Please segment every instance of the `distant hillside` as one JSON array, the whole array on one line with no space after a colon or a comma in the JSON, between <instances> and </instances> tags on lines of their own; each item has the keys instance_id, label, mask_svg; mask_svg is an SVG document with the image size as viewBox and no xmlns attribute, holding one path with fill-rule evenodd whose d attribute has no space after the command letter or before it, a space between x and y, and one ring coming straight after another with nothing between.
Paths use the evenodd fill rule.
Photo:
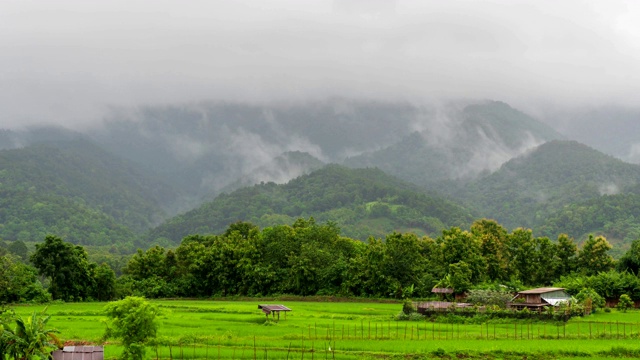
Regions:
<instances>
[{"instance_id":1,"label":"distant hillside","mask_svg":"<svg viewBox=\"0 0 640 360\"><path fill-rule=\"evenodd\" d=\"M461 207L440 198L419 192L415 186L388 175L377 169L360 169L354 170L335 165L330 165L308 175L301 176L283 185L269 183L241 189L229 194L224 194L196 209L171 219L151 231L147 238L151 241L158 238L167 238L177 244L185 235L197 233L221 233L232 223L238 221L249 221L263 227L279 224L290 224L295 218L312 216L319 221L333 221L342 229L345 236L362 239L372 236L383 236L393 231L413 231L424 234L437 234L444 228L452 226L468 226L474 218Z\"/></svg>"},{"instance_id":2,"label":"distant hillside","mask_svg":"<svg viewBox=\"0 0 640 360\"><path fill-rule=\"evenodd\" d=\"M243 187L251 186L255 184L273 182L279 184L285 183L292 179L312 172L321 168L325 165L322 161L305 152L295 151L290 151L282 154L266 164L254 169L249 173L222 189L221 192L228 193Z\"/></svg>"},{"instance_id":3,"label":"distant hillside","mask_svg":"<svg viewBox=\"0 0 640 360\"><path fill-rule=\"evenodd\" d=\"M386 172L416 184L429 187L436 182L454 179L472 179L481 174L496 170L505 162L544 142L563 137L551 128L502 102L486 102L467 106L461 111L453 111L445 115L446 121L436 116L424 124L424 130L414 132L397 143L380 150L349 158L344 164L351 167L378 167Z\"/></svg>"},{"instance_id":4,"label":"distant hillside","mask_svg":"<svg viewBox=\"0 0 640 360\"><path fill-rule=\"evenodd\" d=\"M2 207L0 218L0 237L5 239L42 240L43 234L54 233L76 243L93 244L108 242L131 241L134 233L140 233L157 224L167 216L160 204L175 201L176 195L171 188L139 171L135 166L108 153L86 140L77 139L72 141L63 141L35 144L24 148L0 151L0 187Z\"/></svg>"},{"instance_id":5,"label":"distant hillside","mask_svg":"<svg viewBox=\"0 0 640 360\"><path fill-rule=\"evenodd\" d=\"M639 107L631 108L616 106L610 106L594 109L585 109L555 116L561 119L555 127L570 138L590 146L598 150L632 163L640 163L640 111Z\"/></svg>"},{"instance_id":6,"label":"distant hillside","mask_svg":"<svg viewBox=\"0 0 640 360\"><path fill-rule=\"evenodd\" d=\"M596 229L586 225L568 222L564 224L550 218L551 214L556 214L556 218L563 216L560 212L594 202L607 201L604 195L616 195L637 184L640 179L640 166L629 164L574 141L552 141L542 145L528 153L506 163L496 172L465 186L452 193L456 197L476 206L485 216L494 218L508 227L517 227L522 226L536 228L544 225L547 233L567 232L571 234L581 234Z\"/></svg>"},{"instance_id":7,"label":"distant hillside","mask_svg":"<svg viewBox=\"0 0 640 360\"><path fill-rule=\"evenodd\" d=\"M640 194L626 193L615 195L605 195L582 202L570 204L551 212L536 229L536 233L541 236L557 237L560 233L571 234L577 238L586 238L588 234L604 235L614 247L613 254L622 255L628 248L632 241L640 238L640 223L637 218L640 213Z\"/></svg>"},{"instance_id":8,"label":"distant hillside","mask_svg":"<svg viewBox=\"0 0 640 360\"><path fill-rule=\"evenodd\" d=\"M390 103L335 98L324 101L257 105L244 103L208 102L171 106L125 109L106 118L103 128L97 129L90 135L110 151L153 170L190 195L193 204L198 204L200 197L214 195L243 178L247 181L271 181L269 173L263 178L256 177L255 169L273 164L273 159L287 152L304 152L324 162L342 161L346 156L372 150L399 140L410 132L409 127L416 119L420 111L416 107L403 103ZM284 175L284 169L272 169ZM300 174L293 174L287 181Z\"/></svg>"}]
</instances>

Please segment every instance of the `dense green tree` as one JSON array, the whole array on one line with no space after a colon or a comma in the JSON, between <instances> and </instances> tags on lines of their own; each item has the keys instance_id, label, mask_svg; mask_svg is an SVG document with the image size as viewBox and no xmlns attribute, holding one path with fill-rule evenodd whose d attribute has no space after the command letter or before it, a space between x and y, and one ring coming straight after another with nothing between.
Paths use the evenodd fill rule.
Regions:
<instances>
[{"instance_id":1,"label":"dense green tree","mask_svg":"<svg viewBox=\"0 0 640 360\"><path fill-rule=\"evenodd\" d=\"M104 310L107 316L110 320L110 323L105 334L105 338L113 337L121 339L124 350L121 356L124 359L131 359L140 360L144 357L145 351L145 345L152 339L156 338L157 328L157 323L156 318L159 313L159 309L141 297L128 297L122 300L110 303L106 305Z\"/></svg>"},{"instance_id":2,"label":"dense green tree","mask_svg":"<svg viewBox=\"0 0 640 360\"><path fill-rule=\"evenodd\" d=\"M17 240L10 243L7 249L9 252L19 257L22 261L26 262L28 259L28 249L26 245L23 241L19 240Z\"/></svg>"},{"instance_id":3,"label":"dense green tree","mask_svg":"<svg viewBox=\"0 0 640 360\"><path fill-rule=\"evenodd\" d=\"M472 269L465 261L461 261L453 264L449 264L449 272L447 275L446 285L454 289L455 292L460 293L465 292L470 289L473 284L472 281Z\"/></svg>"},{"instance_id":4,"label":"dense green tree","mask_svg":"<svg viewBox=\"0 0 640 360\"><path fill-rule=\"evenodd\" d=\"M629 249L620 259L617 264L618 271L629 271L637 275L639 274L640 266L640 239L635 239L632 243Z\"/></svg>"},{"instance_id":5,"label":"dense green tree","mask_svg":"<svg viewBox=\"0 0 640 360\"><path fill-rule=\"evenodd\" d=\"M558 237L555 256L556 261L555 268L555 277L556 279L569 274L576 270L577 264L577 246L572 238L565 234L560 234Z\"/></svg>"},{"instance_id":6,"label":"dense green tree","mask_svg":"<svg viewBox=\"0 0 640 360\"><path fill-rule=\"evenodd\" d=\"M43 243L36 244L36 251L31 255L30 259L41 275L45 276L50 279L50 285L49 289L54 299L61 299L67 301L77 301L87 297L90 293L94 286L85 249L80 246L75 246L69 243L65 242L60 238L52 235L47 235Z\"/></svg>"},{"instance_id":7,"label":"dense green tree","mask_svg":"<svg viewBox=\"0 0 640 360\"><path fill-rule=\"evenodd\" d=\"M95 266L95 264L91 264L91 275L94 281L94 288L92 292L92 296L95 300L102 301L106 301L113 300L116 296L116 276L114 272L107 264L104 263L99 266Z\"/></svg>"},{"instance_id":8,"label":"dense green tree","mask_svg":"<svg viewBox=\"0 0 640 360\"><path fill-rule=\"evenodd\" d=\"M17 257L10 255L0 256L0 303L33 302L46 302L50 300L51 296L43 287L37 276L37 270L19 261Z\"/></svg>"},{"instance_id":9,"label":"dense green tree","mask_svg":"<svg viewBox=\"0 0 640 360\"><path fill-rule=\"evenodd\" d=\"M485 268L486 270L485 260L482 256L481 251L481 244L479 239L474 236L471 232L465 231L455 227L448 230L443 231L443 235L437 239L442 245L442 254L445 267L455 263L464 262L471 271L471 282L476 283L481 281L486 277Z\"/></svg>"},{"instance_id":10,"label":"dense green tree","mask_svg":"<svg viewBox=\"0 0 640 360\"><path fill-rule=\"evenodd\" d=\"M532 260L534 267L534 272L529 275L532 277L531 284L550 285L553 281L557 272L556 268L558 265L558 261L556 261L555 257L557 253L557 248L556 244L552 243L550 239L546 237L534 238L536 250L535 256Z\"/></svg>"},{"instance_id":11,"label":"dense green tree","mask_svg":"<svg viewBox=\"0 0 640 360\"><path fill-rule=\"evenodd\" d=\"M481 253L485 260L486 266L486 274L489 279L496 280L509 280L509 273L508 264L509 260L506 253L507 231L494 220L483 219L473 223L471 227L471 232L480 242Z\"/></svg>"},{"instance_id":12,"label":"dense green tree","mask_svg":"<svg viewBox=\"0 0 640 360\"><path fill-rule=\"evenodd\" d=\"M385 250L383 258L383 272L389 286L388 293L398 298L406 297L406 289L415 286L421 287L422 272L425 267L425 261L420 252L420 240L413 234L406 234L392 233L385 238Z\"/></svg>"},{"instance_id":13,"label":"dense green tree","mask_svg":"<svg viewBox=\"0 0 640 360\"><path fill-rule=\"evenodd\" d=\"M579 269L586 274L590 275L608 271L614 267L614 260L608 253L612 247L608 241L604 237L600 236L594 238L594 236L590 235L587 241L583 245L578 254L577 260Z\"/></svg>"}]
</instances>

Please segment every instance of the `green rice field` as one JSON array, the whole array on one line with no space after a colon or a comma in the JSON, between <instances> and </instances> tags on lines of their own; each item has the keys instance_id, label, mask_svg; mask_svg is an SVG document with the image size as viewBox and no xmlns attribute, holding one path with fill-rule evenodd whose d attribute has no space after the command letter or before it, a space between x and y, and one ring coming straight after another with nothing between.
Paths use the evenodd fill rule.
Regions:
<instances>
[{"instance_id":1,"label":"green rice field","mask_svg":"<svg viewBox=\"0 0 640 360\"><path fill-rule=\"evenodd\" d=\"M504 319L487 320L483 322L460 318L439 320L397 321L396 316L403 305L396 303L272 301L216 301L160 300L153 301L161 310L157 343L148 347L147 358L176 359L398 359L453 358L529 359L628 358L640 357L640 311L600 313L583 318L574 318L565 323ZM105 328L105 318L101 312L106 303L49 304L47 314L52 316L49 324L58 329L67 344L99 343ZM280 321L267 320L264 314L256 307L261 303L284 304L293 310L285 316L281 315ZM105 358L116 358L122 350L116 341L109 339L105 345ZM14 306L16 313L24 315L43 310L45 305Z\"/></svg>"}]
</instances>

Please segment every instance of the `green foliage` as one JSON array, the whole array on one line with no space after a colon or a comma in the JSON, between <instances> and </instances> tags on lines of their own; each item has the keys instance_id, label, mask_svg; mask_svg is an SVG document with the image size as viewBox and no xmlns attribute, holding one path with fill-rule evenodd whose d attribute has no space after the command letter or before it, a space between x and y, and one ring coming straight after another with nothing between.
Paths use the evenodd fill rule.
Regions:
<instances>
[{"instance_id":1,"label":"green foliage","mask_svg":"<svg viewBox=\"0 0 640 360\"><path fill-rule=\"evenodd\" d=\"M634 304L633 300L631 299L629 295L625 294L622 294L619 299L618 303L616 306L617 309L625 313L628 309L633 308Z\"/></svg>"},{"instance_id":2,"label":"green foliage","mask_svg":"<svg viewBox=\"0 0 640 360\"><path fill-rule=\"evenodd\" d=\"M408 315L412 314L416 312L416 309L411 299L405 299L403 302L402 313L406 315Z\"/></svg>"},{"instance_id":3,"label":"green foliage","mask_svg":"<svg viewBox=\"0 0 640 360\"><path fill-rule=\"evenodd\" d=\"M460 261L460 262L449 264L449 271L446 278L446 282L455 292L462 293L467 291L472 285L472 270L470 266L464 261Z\"/></svg>"},{"instance_id":4,"label":"green foliage","mask_svg":"<svg viewBox=\"0 0 640 360\"><path fill-rule=\"evenodd\" d=\"M76 139L34 145L19 149L0 151L0 209L0 223L5 224L0 229L0 236L9 239L27 241L42 238L49 233L59 233L74 243L91 244L101 244L131 241L136 234L148 229L166 215L159 202L171 203L173 190L143 172L137 167L104 151L89 141Z\"/></svg>"},{"instance_id":5,"label":"green foliage","mask_svg":"<svg viewBox=\"0 0 640 360\"><path fill-rule=\"evenodd\" d=\"M639 274L640 266L640 238L633 241L629 249L620 259L617 263L617 269L620 271L627 271L631 272L635 274Z\"/></svg>"},{"instance_id":6,"label":"green foliage","mask_svg":"<svg viewBox=\"0 0 640 360\"><path fill-rule=\"evenodd\" d=\"M640 196L632 194L630 186L636 183L640 175L640 166L626 163L573 141L550 141L521 157L510 160L492 174L460 187L450 187L452 196L475 205L482 213L495 218L501 223L510 228L521 226L532 228L538 234L552 238L564 233L573 235L580 238L589 233L603 233L613 238L623 239L629 235L638 236L637 221L634 220L640 206ZM625 192L618 195L605 195L613 191Z\"/></svg>"},{"instance_id":7,"label":"green foliage","mask_svg":"<svg viewBox=\"0 0 640 360\"><path fill-rule=\"evenodd\" d=\"M591 311L595 312L599 309L604 308L606 303L604 298L601 296L594 290L590 288L583 288L580 292L575 295L575 299L582 305L586 308L590 307Z\"/></svg>"},{"instance_id":8,"label":"green foliage","mask_svg":"<svg viewBox=\"0 0 640 360\"><path fill-rule=\"evenodd\" d=\"M53 299L59 299L67 301L76 301L81 300L89 294L94 285L90 270L86 252L81 246L75 246L69 243L65 242L60 238L52 235L47 235L43 243L37 244L35 253L31 255L31 261L38 270L40 274L46 276L50 279L51 284L49 289L52 295Z\"/></svg>"},{"instance_id":9,"label":"green foliage","mask_svg":"<svg viewBox=\"0 0 640 360\"><path fill-rule=\"evenodd\" d=\"M588 239L583 245L578 255L577 262L578 260L578 266L588 275L596 274L600 272L606 272L614 268L614 259L607 253L612 247L604 237L600 236L594 238L591 234Z\"/></svg>"},{"instance_id":10,"label":"green foliage","mask_svg":"<svg viewBox=\"0 0 640 360\"><path fill-rule=\"evenodd\" d=\"M40 303L49 301L52 297L43 287L37 277L37 271L33 268L21 262L18 258L11 255L0 256L0 304L5 303L33 302Z\"/></svg>"},{"instance_id":11,"label":"green foliage","mask_svg":"<svg viewBox=\"0 0 640 360\"><path fill-rule=\"evenodd\" d=\"M482 306L489 306L496 307L501 309L505 309L513 297L513 294L505 291L485 290L477 289L473 289L468 291L465 301L475 305Z\"/></svg>"},{"instance_id":12,"label":"green foliage","mask_svg":"<svg viewBox=\"0 0 640 360\"><path fill-rule=\"evenodd\" d=\"M29 317L25 318L18 316L5 316L0 319L0 330L5 330L0 335L0 359L4 359L4 355L14 359L40 359L44 360L49 359L50 353L53 349L62 348L62 344L56 335L59 332L53 328L49 328L47 324L50 318L49 316L45 316L46 309L39 314L35 312ZM12 328L11 323L15 324Z\"/></svg>"},{"instance_id":13,"label":"green foliage","mask_svg":"<svg viewBox=\"0 0 640 360\"><path fill-rule=\"evenodd\" d=\"M346 236L363 240L370 236L383 237L394 230L415 229L424 234L437 234L447 226L463 226L471 223L471 217L463 208L439 197L425 194L416 187L392 177L376 169L350 169L336 165L330 165L308 175L301 176L283 185L268 183L240 189L230 194L222 194L212 201L184 214L169 220L149 233L147 239L151 241L162 236L176 242L195 231L202 233L222 233L229 225L241 219L265 227L287 224L292 219L312 213L318 221L334 221ZM387 210L381 212L376 210L378 206L368 206L372 201ZM284 223L273 223L278 219Z\"/></svg>"},{"instance_id":14,"label":"green foliage","mask_svg":"<svg viewBox=\"0 0 640 360\"><path fill-rule=\"evenodd\" d=\"M143 358L145 353L145 346L148 342L156 337L157 327L156 317L158 316L159 312L158 308L147 301L143 298L137 297L126 297L125 299L110 303L104 307L104 311L111 321L110 325L105 334L105 338L113 337L121 339L124 350L121 356L122 359L134 359L138 360Z\"/></svg>"}]
</instances>

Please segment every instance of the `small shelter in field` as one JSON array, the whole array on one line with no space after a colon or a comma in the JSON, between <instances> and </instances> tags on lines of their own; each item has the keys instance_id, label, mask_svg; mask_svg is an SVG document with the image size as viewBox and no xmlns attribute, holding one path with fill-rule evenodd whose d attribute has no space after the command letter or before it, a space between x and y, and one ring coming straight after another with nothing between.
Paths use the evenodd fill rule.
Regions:
<instances>
[{"instance_id":1,"label":"small shelter in field","mask_svg":"<svg viewBox=\"0 0 640 360\"><path fill-rule=\"evenodd\" d=\"M65 346L63 349L54 351L52 354L53 360L104 360L104 350L103 346Z\"/></svg>"},{"instance_id":2,"label":"small shelter in field","mask_svg":"<svg viewBox=\"0 0 640 360\"><path fill-rule=\"evenodd\" d=\"M272 305L262 304L257 306L259 310L260 308L267 318L271 314L274 319L277 313L277 318L279 321L280 317L280 312L284 312L285 314L285 320L286 318L286 312L290 311L292 310L283 305Z\"/></svg>"},{"instance_id":3,"label":"small shelter in field","mask_svg":"<svg viewBox=\"0 0 640 360\"><path fill-rule=\"evenodd\" d=\"M542 310L542 308L549 306L557 306L563 302L569 301L571 297L565 290L564 288L547 287L543 288L539 288L522 291L517 294L509 305L512 308L519 310L526 308L530 310Z\"/></svg>"}]
</instances>

